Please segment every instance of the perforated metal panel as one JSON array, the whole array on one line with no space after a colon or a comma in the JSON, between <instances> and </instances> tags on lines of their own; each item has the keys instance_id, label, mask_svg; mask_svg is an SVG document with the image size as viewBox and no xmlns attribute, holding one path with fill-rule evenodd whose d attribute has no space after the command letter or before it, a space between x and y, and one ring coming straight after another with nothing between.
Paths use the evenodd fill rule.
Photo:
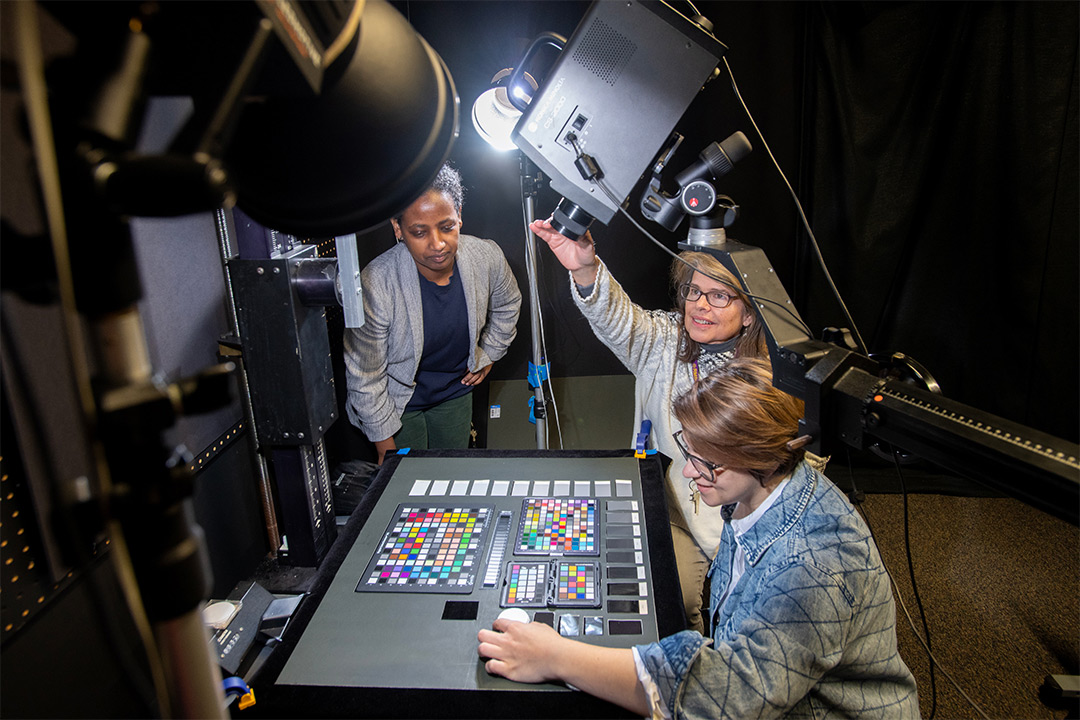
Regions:
<instances>
[{"instance_id":1,"label":"perforated metal panel","mask_svg":"<svg viewBox=\"0 0 1080 720\"><path fill-rule=\"evenodd\" d=\"M203 467L207 465L237 439L245 429L245 424L242 419L228 429L194 458L188 466L191 472L198 473Z\"/></svg>"},{"instance_id":2,"label":"perforated metal panel","mask_svg":"<svg viewBox=\"0 0 1080 720\"><path fill-rule=\"evenodd\" d=\"M591 24L582 41L573 54L573 60L611 86L615 85L623 70L629 62L637 48L636 44L628 38L615 30L602 20L598 19Z\"/></svg>"},{"instance_id":3,"label":"perforated metal panel","mask_svg":"<svg viewBox=\"0 0 1080 720\"><path fill-rule=\"evenodd\" d=\"M34 509L31 493L16 452L6 449L0 457L0 569L0 626L5 640L47 606L49 600L72 580L74 574L70 572L54 583L50 575Z\"/></svg>"}]
</instances>

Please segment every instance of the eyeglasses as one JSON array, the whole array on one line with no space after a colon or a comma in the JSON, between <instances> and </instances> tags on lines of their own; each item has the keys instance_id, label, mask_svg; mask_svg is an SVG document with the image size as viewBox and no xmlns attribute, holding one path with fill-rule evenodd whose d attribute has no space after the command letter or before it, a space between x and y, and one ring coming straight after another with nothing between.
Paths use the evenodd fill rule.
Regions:
<instances>
[{"instance_id":1,"label":"eyeglasses","mask_svg":"<svg viewBox=\"0 0 1080 720\"><path fill-rule=\"evenodd\" d=\"M700 475L708 477L712 477L715 473L725 470L726 466L708 461L696 455L690 453L685 443L681 437L683 431L679 430L672 436L680 450L685 460L689 461Z\"/></svg>"},{"instance_id":2,"label":"eyeglasses","mask_svg":"<svg viewBox=\"0 0 1080 720\"><path fill-rule=\"evenodd\" d=\"M690 302L695 302L704 294L709 305L718 308L726 308L737 296L718 291L703 293L701 289L691 284L684 284L679 287L679 293L681 297Z\"/></svg>"}]
</instances>

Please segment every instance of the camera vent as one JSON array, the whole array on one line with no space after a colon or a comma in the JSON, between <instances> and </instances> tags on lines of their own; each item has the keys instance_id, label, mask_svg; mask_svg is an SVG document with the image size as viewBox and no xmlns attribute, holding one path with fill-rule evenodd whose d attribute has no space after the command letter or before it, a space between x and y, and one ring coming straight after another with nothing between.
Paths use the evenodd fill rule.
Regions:
<instances>
[{"instance_id":1,"label":"camera vent","mask_svg":"<svg viewBox=\"0 0 1080 720\"><path fill-rule=\"evenodd\" d=\"M636 50L636 45L626 37L613 29L601 20L595 19L572 56L573 60L611 86L615 84L626 65Z\"/></svg>"}]
</instances>

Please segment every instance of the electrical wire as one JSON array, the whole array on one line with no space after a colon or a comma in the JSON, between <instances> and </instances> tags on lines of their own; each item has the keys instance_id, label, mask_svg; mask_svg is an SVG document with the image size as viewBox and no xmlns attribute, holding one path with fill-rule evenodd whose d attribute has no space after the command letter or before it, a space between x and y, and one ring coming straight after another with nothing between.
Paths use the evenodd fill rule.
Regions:
<instances>
[{"instance_id":1,"label":"electrical wire","mask_svg":"<svg viewBox=\"0 0 1080 720\"><path fill-rule=\"evenodd\" d=\"M924 630L930 663L931 697L932 698L930 715L928 720L933 720L936 714L937 697L935 673L935 661L932 652L932 643L928 623L916 581L910 542L909 511L908 494L906 484L899 461L899 450L892 448L892 457L900 483L903 502L904 540L908 569L914 595Z\"/></svg>"},{"instance_id":2,"label":"electrical wire","mask_svg":"<svg viewBox=\"0 0 1080 720\"><path fill-rule=\"evenodd\" d=\"M558 412L557 402L550 369L545 373L551 400L559 442L559 449L565 449L563 437L561 429L561 423ZM546 366L548 354L546 343L546 337L544 327L543 313L538 302L537 308L539 329L541 338L541 345L542 355ZM539 268L536 268L537 276L539 279ZM543 264L539 260L537 264Z\"/></svg>"},{"instance_id":3,"label":"electrical wire","mask_svg":"<svg viewBox=\"0 0 1080 720\"><path fill-rule=\"evenodd\" d=\"M547 382L559 441L559 449L564 449L564 443L552 379L549 371L542 374L546 377L541 378L541 391L545 378ZM536 305L537 319L540 336L540 351L541 361L546 365L548 356L541 304L537 298ZM527 273L537 280L537 293L539 293L539 274L537 265L533 263L533 254L528 252L528 245L526 244L525 260ZM524 228L527 235L532 234L529 224L528 212L523 194L521 206ZM551 446L547 436L550 432L550 424L545 424L545 445Z\"/></svg>"},{"instance_id":4,"label":"electrical wire","mask_svg":"<svg viewBox=\"0 0 1080 720\"><path fill-rule=\"evenodd\" d=\"M587 178L600 189L612 202L623 216L650 241L677 261L682 263L692 270L700 273L713 280L742 294L755 301L771 303L786 312L804 331L810 338L814 335L806 324L793 310L782 303L770 298L753 294L728 280L711 274L695 266L670 249L651 234L627 212L618 198L600 179L598 175ZM566 136L574 149L579 160L584 154L573 137Z\"/></svg>"},{"instance_id":5,"label":"electrical wire","mask_svg":"<svg viewBox=\"0 0 1080 720\"><path fill-rule=\"evenodd\" d=\"M754 128L774 166L777 170L794 201L801 220L807 232L816 256L831 290L838 302L861 352L866 355L868 350L846 305L829 271L815 235L812 230L800 201L798 197L780 166L752 115L739 90L732 70L725 56L723 62L728 71L733 90L743 109Z\"/></svg>"},{"instance_id":6,"label":"electrical wire","mask_svg":"<svg viewBox=\"0 0 1080 720\"><path fill-rule=\"evenodd\" d=\"M888 576L897 600L915 637L923 647L931 663L931 667L940 670L958 692L984 720L991 720L987 714L960 686L947 669L933 654L927 642L919 632L887 564L882 556L882 566ZM858 491L855 484L854 474L851 468L850 451L848 457L849 478L852 486L852 496L856 499L853 503L866 524L871 537L876 547L877 541L870 520L861 502L857 499ZM936 710L936 687L933 682L933 672L931 672L932 687L934 691L935 712Z\"/></svg>"},{"instance_id":7,"label":"electrical wire","mask_svg":"<svg viewBox=\"0 0 1080 720\"><path fill-rule=\"evenodd\" d=\"M559 442L559 449L565 449L559 416L556 398L551 376L549 371L547 375L548 389L550 394L553 411ZM545 360L547 356L546 343L546 339L544 335L544 326L541 312L540 326L541 342L544 354Z\"/></svg>"},{"instance_id":8,"label":"electrical wire","mask_svg":"<svg viewBox=\"0 0 1080 720\"><path fill-rule=\"evenodd\" d=\"M628 213L609 188L596 177L590 180L601 189L618 208L620 213L627 219L648 239L663 251L692 270L700 273L713 280L742 294L755 301L773 304L788 314L804 331L810 338L814 335L806 324L793 310L777 300L751 293L728 280L714 275L695 266L667 247L650 233Z\"/></svg>"}]
</instances>

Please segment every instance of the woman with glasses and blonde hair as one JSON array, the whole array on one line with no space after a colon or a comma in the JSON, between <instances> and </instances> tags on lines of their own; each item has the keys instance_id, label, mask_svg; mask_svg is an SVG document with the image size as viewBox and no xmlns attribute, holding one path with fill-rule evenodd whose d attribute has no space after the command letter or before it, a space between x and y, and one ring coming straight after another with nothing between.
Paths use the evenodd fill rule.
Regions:
<instances>
[{"instance_id":1,"label":"woman with glasses and blonde hair","mask_svg":"<svg viewBox=\"0 0 1080 720\"><path fill-rule=\"evenodd\" d=\"M680 456L672 435L679 427L672 414L673 399L688 389L696 379L707 376L736 357L760 357L768 354L759 317L732 274L710 253L683 252L670 268L676 301L675 310L647 310L634 303L597 256L590 232L573 242L553 229L549 221L534 221L530 229L546 243L571 276L571 295L597 336L635 376L635 417L630 437L634 437L644 419L651 421L654 448L672 461ZM689 491L674 466L668 469L666 491L672 535L688 626L699 631L704 627L701 612L705 574L719 544L722 522L716 514L701 514L698 493Z\"/></svg>"},{"instance_id":2,"label":"woman with glasses and blonde hair","mask_svg":"<svg viewBox=\"0 0 1080 720\"><path fill-rule=\"evenodd\" d=\"M522 682L561 681L642 715L656 718L805 717L918 718L919 710L915 679L897 651L894 602L889 579L868 528L840 490L805 461L798 428L803 403L772 386L769 364L761 359L737 359L698 382L673 405L682 429L673 437L685 459L680 473L696 487L708 513L720 516L724 528L719 550L709 569L710 599L705 635L689 630L631 649L600 647L565 638L546 624L497 619L492 630L480 630L478 650L489 672Z\"/></svg>"}]
</instances>

